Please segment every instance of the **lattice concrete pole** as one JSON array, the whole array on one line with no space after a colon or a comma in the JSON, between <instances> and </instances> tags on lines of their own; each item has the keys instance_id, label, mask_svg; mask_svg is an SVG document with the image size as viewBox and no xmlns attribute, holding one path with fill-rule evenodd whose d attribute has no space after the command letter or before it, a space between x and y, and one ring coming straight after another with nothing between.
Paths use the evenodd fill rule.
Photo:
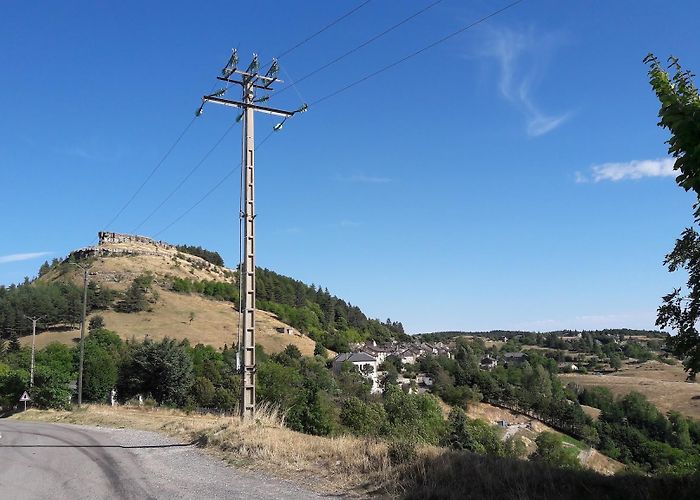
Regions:
<instances>
[{"instance_id":1,"label":"lattice concrete pole","mask_svg":"<svg viewBox=\"0 0 700 500\"><path fill-rule=\"evenodd\" d=\"M243 304L244 315L242 328L243 340L243 361L241 415L244 418L253 418L255 411L256 392L255 387L256 370L255 349L255 242L255 209L254 196L255 192L254 177L254 116L255 110L247 105L244 110L243 137L244 195L244 252L243 287L244 291ZM248 105L252 105L254 98L254 79L247 75L243 80L243 102Z\"/></svg>"}]
</instances>

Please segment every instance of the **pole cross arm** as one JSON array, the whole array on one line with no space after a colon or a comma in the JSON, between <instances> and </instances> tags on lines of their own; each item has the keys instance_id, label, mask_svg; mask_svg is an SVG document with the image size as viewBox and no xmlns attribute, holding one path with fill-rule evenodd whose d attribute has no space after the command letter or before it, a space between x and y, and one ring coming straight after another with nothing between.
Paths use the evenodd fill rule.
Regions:
<instances>
[{"instance_id":1,"label":"pole cross arm","mask_svg":"<svg viewBox=\"0 0 700 500\"><path fill-rule=\"evenodd\" d=\"M242 109L251 109L272 115L286 117L290 117L294 115L294 111L289 111L252 104L229 100L221 98L209 96L202 96L203 100L227 106L236 107Z\"/></svg>"},{"instance_id":2,"label":"pole cross arm","mask_svg":"<svg viewBox=\"0 0 700 500\"><path fill-rule=\"evenodd\" d=\"M217 77L217 80L223 81L229 83L233 83L242 86L244 85L244 82L237 80L229 78L221 77ZM253 87L260 89L269 91L274 90L269 86L274 82L271 82L264 85L253 84ZM274 81L281 82L281 80L280 80L276 80Z\"/></svg>"}]
</instances>

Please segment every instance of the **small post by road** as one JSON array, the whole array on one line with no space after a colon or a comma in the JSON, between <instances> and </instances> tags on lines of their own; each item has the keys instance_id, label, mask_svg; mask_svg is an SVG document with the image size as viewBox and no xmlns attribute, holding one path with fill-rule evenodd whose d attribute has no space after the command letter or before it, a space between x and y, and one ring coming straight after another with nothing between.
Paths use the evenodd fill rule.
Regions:
<instances>
[{"instance_id":1,"label":"small post by road","mask_svg":"<svg viewBox=\"0 0 700 500\"><path fill-rule=\"evenodd\" d=\"M26 390L21 396L20 398L20 402L24 402L24 411L28 410L27 409L27 401L31 400L30 399L30 397Z\"/></svg>"},{"instance_id":2,"label":"small post by road","mask_svg":"<svg viewBox=\"0 0 700 500\"><path fill-rule=\"evenodd\" d=\"M32 317L24 316L28 319L32 321L32 347L31 352L30 375L30 390L33 386L34 377L35 359L35 345L36 325L38 320L43 317ZM26 400L25 405L26 407Z\"/></svg>"}]
</instances>

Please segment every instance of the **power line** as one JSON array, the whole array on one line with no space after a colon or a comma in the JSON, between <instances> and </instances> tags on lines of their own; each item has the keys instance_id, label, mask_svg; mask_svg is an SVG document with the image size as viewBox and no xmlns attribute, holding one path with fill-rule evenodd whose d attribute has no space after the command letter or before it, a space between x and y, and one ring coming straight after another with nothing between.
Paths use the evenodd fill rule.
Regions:
<instances>
[{"instance_id":1,"label":"power line","mask_svg":"<svg viewBox=\"0 0 700 500\"><path fill-rule=\"evenodd\" d=\"M371 2L373 0L366 0L361 3L323 27L281 53L276 57L279 59L287 55L319 35L353 14ZM181 182L144 220L140 222L132 232L133 233L149 220L175 193L218 145L223 140L223 136L215 145L185 178ZM121 214L143 188L153 175L170 153L174 147L194 121L194 118L188 125L188 126L158 165L142 184L137 191L107 226L111 225ZM229 128L224 135L225 137L231 129ZM209 93L213 91L215 85Z\"/></svg>"},{"instance_id":2,"label":"power line","mask_svg":"<svg viewBox=\"0 0 700 500\"><path fill-rule=\"evenodd\" d=\"M350 16L360 9L372 1L370 0L366 0L335 20L290 48L286 50L277 56L277 59L279 59L290 53L319 35L338 23L344 19Z\"/></svg>"},{"instance_id":3,"label":"power line","mask_svg":"<svg viewBox=\"0 0 700 500\"><path fill-rule=\"evenodd\" d=\"M117 213L104 228L106 230L115 222L132 202L162 165L192 126L196 118L196 117L189 122L174 142L169 148L165 154L151 171L145 179L124 205L121 208Z\"/></svg>"},{"instance_id":4,"label":"power line","mask_svg":"<svg viewBox=\"0 0 700 500\"><path fill-rule=\"evenodd\" d=\"M410 54L398 60L383 67L378 70L343 87L309 104L309 106L314 106L376 76L414 57L474 27L510 9L524 0L517 0L495 11L448 35Z\"/></svg>"},{"instance_id":5,"label":"power line","mask_svg":"<svg viewBox=\"0 0 700 500\"><path fill-rule=\"evenodd\" d=\"M386 35L418 16L439 4L445 0L437 0L418 11L357 46L348 51L307 74L295 81L294 84L298 84L303 81L326 69L336 63ZM277 95L294 86L293 85L289 85L270 95L272 96Z\"/></svg>"},{"instance_id":6,"label":"power line","mask_svg":"<svg viewBox=\"0 0 700 500\"><path fill-rule=\"evenodd\" d=\"M158 232L153 235L157 237L166 231L181 220L204 201L207 198L217 190L227 180L241 168L242 162L239 165L230 171L211 188L197 201L170 223ZM255 148L256 152L274 133L272 130Z\"/></svg>"},{"instance_id":7,"label":"power line","mask_svg":"<svg viewBox=\"0 0 700 500\"><path fill-rule=\"evenodd\" d=\"M207 152L195 165L170 193L160 202L158 206L149 213L131 232L133 235L141 227L171 199L172 197L199 168L221 143L237 123L234 122Z\"/></svg>"},{"instance_id":8,"label":"power line","mask_svg":"<svg viewBox=\"0 0 700 500\"><path fill-rule=\"evenodd\" d=\"M378 70L339 89L313 102L308 106L316 105L337 95L386 71L430 49L474 27L514 7L524 0L517 0L495 11L424 47L402 58L383 67ZM178 222L198 206L227 180L232 175L238 170L234 169L227 174L203 196L194 204L164 228L155 234L156 237L174 225ZM256 150L270 138L274 132L270 132L256 148Z\"/></svg>"}]
</instances>

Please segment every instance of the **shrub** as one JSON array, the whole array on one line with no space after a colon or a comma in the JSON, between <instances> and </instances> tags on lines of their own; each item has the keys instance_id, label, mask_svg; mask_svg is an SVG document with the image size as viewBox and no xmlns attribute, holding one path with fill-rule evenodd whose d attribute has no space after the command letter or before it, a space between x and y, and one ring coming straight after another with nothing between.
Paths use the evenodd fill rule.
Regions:
<instances>
[{"instance_id":1,"label":"shrub","mask_svg":"<svg viewBox=\"0 0 700 500\"><path fill-rule=\"evenodd\" d=\"M530 456L530 460L543 462L555 466L573 469L580 469L581 465L576 456L567 452L563 444L563 440L562 436L551 432L544 432L536 437L537 451Z\"/></svg>"},{"instance_id":2,"label":"shrub","mask_svg":"<svg viewBox=\"0 0 700 500\"><path fill-rule=\"evenodd\" d=\"M418 456L415 442L400 440L391 442L388 449L388 453L389 459L392 465L410 464L416 461Z\"/></svg>"}]
</instances>

